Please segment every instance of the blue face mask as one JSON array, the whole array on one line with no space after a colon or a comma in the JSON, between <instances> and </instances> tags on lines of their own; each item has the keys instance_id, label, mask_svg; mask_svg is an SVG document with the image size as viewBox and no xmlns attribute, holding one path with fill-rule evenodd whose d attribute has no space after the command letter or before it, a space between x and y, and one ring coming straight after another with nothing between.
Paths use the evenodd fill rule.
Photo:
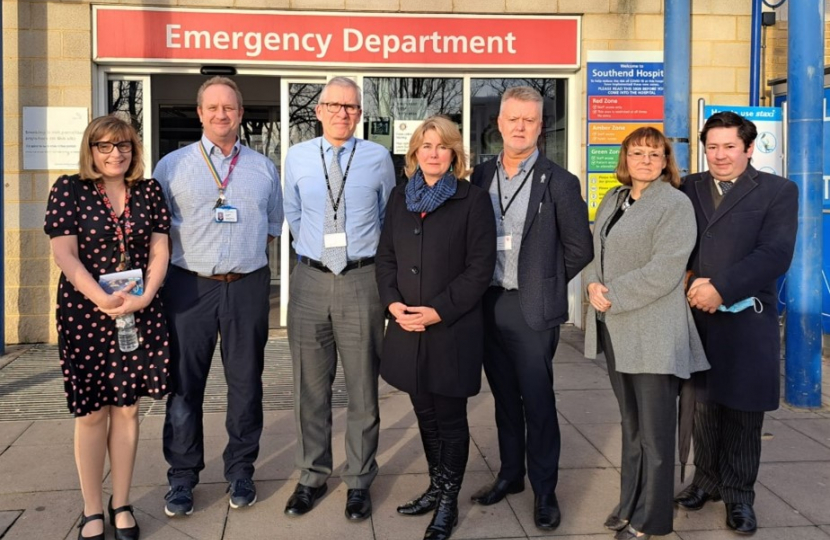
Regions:
<instances>
[{"instance_id":1,"label":"blue face mask","mask_svg":"<svg viewBox=\"0 0 830 540\"><path fill-rule=\"evenodd\" d=\"M763 305L759 299L755 297L749 297L729 306L721 305L716 309L719 311L729 313L737 313L752 307L757 314L763 312Z\"/></svg>"}]
</instances>

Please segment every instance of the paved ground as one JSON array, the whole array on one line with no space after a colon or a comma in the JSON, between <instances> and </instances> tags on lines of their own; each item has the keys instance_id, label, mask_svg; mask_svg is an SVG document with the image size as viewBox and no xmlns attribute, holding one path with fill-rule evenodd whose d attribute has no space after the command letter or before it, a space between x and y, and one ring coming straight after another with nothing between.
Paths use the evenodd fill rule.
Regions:
<instances>
[{"instance_id":1,"label":"paved ground","mask_svg":"<svg viewBox=\"0 0 830 540\"><path fill-rule=\"evenodd\" d=\"M382 428L379 455L380 473L373 486L374 513L371 519L355 525L343 517L346 487L336 476L329 480L329 492L312 513L300 518L287 518L282 511L298 477L292 467L295 439L293 413L285 407L286 362L284 338L269 341L268 360L272 376L266 387L266 422L256 476L260 500L253 508L229 512L222 475L221 454L226 438L222 412L206 414L207 467L195 492L197 509L193 516L178 520L166 519L162 510L166 468L161 451L161 421L158 405L144 409L133 498L144 539L270 539L319 539L392 540L421 539L430 516L410 518L398 516L394 508L425 488L428 481L414 417L407 397L382 383ZM75 539L82 503L73 461L71 417L66 412L54 419L52 406L37 408L34 404L52 402L60 392L61 379L35 364L54 355L54 349L41 347L0 358L0 539ZM581 332L566 328L555 360L556 386L563 441L559 496L563 514L562 524L550 538L612 538L601 524L618 496L620 440L619 416L602 361L594 362L582 358ZM815 411L796 411L785 406L767 416L756 507L759 517L758 540L777 539L830 540L830 380L830 363L824 362L823 409ZM502 539L543 537L532 521L532 494L529 490L488 508L469 503L470 493L491 480L499 465L491 395L486 386L480 395L470 401L469 414L473 441L460 504L461 519L453 539ZM677 512L673 539L708 540L737 538L725 528L724 505L712 503L698 513ZM344 415L341 400L334 412L334 449L336 465L344 462ZM216 377L213 393L220 400L213 410L221 410L221 377Z\"/></svg>"}]
</instances>

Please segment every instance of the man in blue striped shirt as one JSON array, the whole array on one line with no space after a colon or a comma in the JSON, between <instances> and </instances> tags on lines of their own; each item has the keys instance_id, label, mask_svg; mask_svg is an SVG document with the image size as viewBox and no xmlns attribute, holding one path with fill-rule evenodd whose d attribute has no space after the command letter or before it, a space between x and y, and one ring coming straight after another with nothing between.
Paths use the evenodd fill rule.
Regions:
<instances>
[{"instance_id":1,"label":"man in blue striped shirt","mask_svg":"<svg viewBox=\"0 0 830 540\"><path fill-rule=\"evenodd\" d=\"M337 76L325 86L315 110L325 135L289 148L285 165L285 212L299 260L291 275L288 314L288 336L293 360L296 425L298 429L297 467L301 477L285 508L286 515L305 515L327 488L326 482L332 472L331 427L331 396L338 355L342 363L349 397L346 438L347 463L341 476L348 487L345 515L355 522L371 515L370 486L377 473L376 457L379 430L378 393L379 348L382 342L384 310L380 303L373 264L388 196L395 185L394 168L387 148L353 136L361 116L360 88L350 79Z\"/></svg>"},{"instance_id":2,"label":"man in blue striped shirt","mask_svg":"<svg viewBox=\"0 0 830 540\"><path fill-rule=\"evenodd\" d=\"M203 127L202 140L163 157L154 172L165 193L171 210L171 267L162 293L171 331L172 371L175 375L175 392L168 398L163 437L164 454L169 466L165 513L171 517L193 513L193 492L204 464L202 409L207 378L218 335L228 389L227 427L229 441L223 454L231 508L250 506L256 502L256 490L252 480L262 427L262 374L268 330L270 275L266 251L268 243L280 235L283 219L282 198L277 169L269 159L239 143L238 133L243 112L241 92L231 79L217 76L204 82L197 95L198 111Z\"/></svg>"}]
</instances>

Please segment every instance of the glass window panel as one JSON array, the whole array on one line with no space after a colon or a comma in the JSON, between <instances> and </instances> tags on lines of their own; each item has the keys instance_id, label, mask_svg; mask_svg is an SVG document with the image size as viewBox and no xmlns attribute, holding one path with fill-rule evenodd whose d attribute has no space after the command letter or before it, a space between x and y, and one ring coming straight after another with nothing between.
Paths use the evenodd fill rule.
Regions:
<instances>
[{"instance_id":1,"label":"glass window panel","mask_svg":"<svg viewBox=\"0 0 830 540\"><path fill-rule=\"evenodd\" d=\"M110 80L108 83L108 114L115 114L122 119L130 123L136 130L141 140L144 140L143 133L143 86L142 81L128 80Z\"/></svg>"},{"instance_id":2,"label":"glass window panel","mask_svg":"<svg viewBox=\"0 0 830 540\"><path fill-rule=\"evenodd\" d=\"M316 116L315 108L324 85L319 83L289 83L289 145L309 140L322 135L322 126Z\"/></svg>"},{"instance_id":3,"label":"glass window panel","mask_svg":"<svg viewBox=\"0 0 830 540\"><path fill-rule=\"evenodd\" d=\"M476 165L497 156L503 148L503 142L497 123L501 96L508 88L518 86L529 86L538 90L544 99L542 129L538 142L540 152L561 166L567 168L567 111L566 80L549 78L495 78L491 79L471 79L471 133L470 142L471 164Z\"/></svg>"},{"instance_id":4,"label":"glass window panel","mask_svg":"<svg viewBox=\"0 0 830 540\"><path fill-rule=\"evenodd\" d=\"M399 121L406 120L419 121L436 114L443 114L458 124L459 129L462 130L463 83L461 78L375 77L365 77L364 82L363 111L364 133L365 137L386 147L391 152L399 182L404 181L405 152L397 153L394 144L395 130L401 128Z\"/></svg>"}]
</instances>

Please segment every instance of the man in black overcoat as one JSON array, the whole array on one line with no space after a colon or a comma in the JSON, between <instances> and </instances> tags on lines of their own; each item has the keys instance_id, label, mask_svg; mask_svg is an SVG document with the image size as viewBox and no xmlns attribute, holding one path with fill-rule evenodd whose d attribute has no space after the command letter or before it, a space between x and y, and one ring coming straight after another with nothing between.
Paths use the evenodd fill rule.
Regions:
<instances>
[{"instance_id":1,"label":"man in black overcoat","mask_svg":"<svg viewBox=\"0 0 830 540\"><path fill-rule=\"evenodd\" d=\"M709 171L686 177L681 188L692 201L697 218L698 240L690 260L691 277L688 298L712 370L694 374L697 400L694 426L695 475L692 483L675 498L676 505L688 510L698 510L709 500L726 502L727 526L738 533L751 534L758 528L754 508L754 486L760 465L761 435L764 412L777 409L779 403L780 335L777 307L776 279L787 271L792 258L797 229L798 197L797 185L785 178L757 170L750 165L757 131L753 123L732 112L722 112L709 117L700 135L706 154ZM753 305L739 312L718 311L719 306L729 307L750 298Z\"/></svg>"},{"instance_id":2,"label":"man in black overcoat","mask_svg":"<svg viewBox=\"0 0 830 540\"><path fill-rule=\"evenodd\" d=\"M504 141L504 150L498 157L475 168L471 181L490 193L497 221L497 263L491 286L484 295L485 335L484 367L495 401L501 467L496 480L472 496L473 501L485 505L497 503L507 495L523 491L526 471L535 495L534 518L536 526L544 531L556 528L560 521L560 512L555 493L561 444L553 386L553 358L559 338L559 325L568 319L567 283L593 259L592 238L588 223L587 207L581 195L580 183L576 177L546 158L536 147L542 126L543 99L537 91L528 87L513 87L502 95L498 126Z\"/></svg>"}]
</instances>

